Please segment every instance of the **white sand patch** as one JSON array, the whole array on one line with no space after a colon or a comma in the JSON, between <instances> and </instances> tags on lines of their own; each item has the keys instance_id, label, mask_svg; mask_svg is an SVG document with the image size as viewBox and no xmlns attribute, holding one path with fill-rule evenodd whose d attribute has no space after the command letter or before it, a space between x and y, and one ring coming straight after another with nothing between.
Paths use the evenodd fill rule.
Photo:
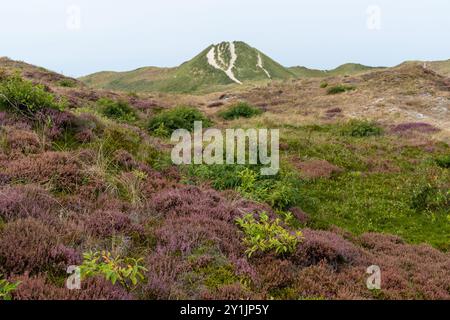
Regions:
<instances>
[{"instance_id":1,"label":"white sand patch","mask_svg":"<svg viewBox=\"0 0 450 320\"><path fill-rule=\"evenodd\" d=\"M233 71L236 61L238 57L236 53L234 42L230 42L229 45L230 55L231 57L229 65L227 69L220 66L216 59L216 47L218 51L217 57L218 56L221 63L225 66L227 65L222 58L224 48L213 46L207 55L207 59L209 64L215 68L222 71L226 73L226 74L232 81L242 85L242 82L237 79L234 74Z\"/></svg>"},{"instance_id":2,"label":"white sand patch","mask_svg":"<svg viewBox=\"0 0 450 320\"><path fill-rule=\"evenodd\" d=\"M258 55L258 60L257 67L261 68L266 74L269 79L271 79L271 76L269 72L264 68L262 58L259 52Z\"/></svg>"}]
</instances>

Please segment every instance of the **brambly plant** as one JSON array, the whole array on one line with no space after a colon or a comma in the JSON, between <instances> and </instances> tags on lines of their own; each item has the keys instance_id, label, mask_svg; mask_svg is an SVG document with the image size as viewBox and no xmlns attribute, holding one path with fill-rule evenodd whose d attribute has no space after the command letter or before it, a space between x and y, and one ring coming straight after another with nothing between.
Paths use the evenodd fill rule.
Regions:
<instances>
[{"instance_id":1,"label":"brambly plant","mask_svg":"<svg viewBox=\"0 0 450 320\"><path fill-rule=\"evenodd\" d=\"M24 115L30 116L45 108L63 110L65 106L64 100L59 101L50 93L45 90L44 86L34 84L30 81L24 79L17 74L0 81L0 106L11 108L15 111Z\"/></svg>"},{"instance_id":2,"label":"brambly plant","mask_svg":"<svg viewBox=\"0 0 450 320\"><path fill-rule=\"evenodd\" d=\"M264 212L259 215L258 221L252 214L248 214L241 218L236 219L236 222L243 232L244 234L243 244L247 247L246 254L250 257L259 251L263 253L268 252L274 252L278 255L288 255L294 252L297 246L302 240L303 235L301 231L291 232L282 226L282 221L278 218L272 221L271 221L267 213Z\"/></svg>"},{"instance_id":3,"label":"brambly plant","mask_svg":"<svg viewBox=\"0 0 450 320\"><path fill-rule=\"evenodd\" d=\"M144 280L144 274L142 274L148 270L142 265L142 258L136 259L127 257L123 258L119 256L113 256L109 251L104 251L100 252L87 252L83 254L83 263L80 269L82 279L97 276L102 276L113 284L120 283L126 290L131 291L137 286L140 281Z\"/></svg>"},{"instance_id":4,"label":"brambly plant","mask_svg":"<svg viewBox=\"0 0 450 320\"><path fill-rule=\"evenodd\" d=\"M20 282L9 282L8 280L4 279L2 279L2 275L0 273L0 300L7 300L5 301L12 300L12 298L11 294L14 290L18 289L17 288L20 284Z\"/></svg>"}]
</instances>

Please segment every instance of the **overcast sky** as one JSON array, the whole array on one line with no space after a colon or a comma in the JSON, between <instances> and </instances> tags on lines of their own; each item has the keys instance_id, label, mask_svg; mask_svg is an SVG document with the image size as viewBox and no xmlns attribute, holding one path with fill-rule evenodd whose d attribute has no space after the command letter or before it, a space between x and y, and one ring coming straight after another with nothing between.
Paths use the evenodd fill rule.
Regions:
<instances>
[{"instance_id":1,"label":"overcast sky","mask_svg":"<svg viewBox=\"0 0 450 320\"><path fill-rule=\"evenodd\" d=\"M425 60L450 59L450 0L309 0L121 0L14 0L0 3L0 55L42 66L72 76L79 76L103 70L129 70L144 66L175 66L193 57L210 44L226 40L242 40L259 49L286 66L301 65L314 68L329 69L347 62L355 62L377 66L393 66L405 60L421 59Z\"/></svg>"}]
</instances>

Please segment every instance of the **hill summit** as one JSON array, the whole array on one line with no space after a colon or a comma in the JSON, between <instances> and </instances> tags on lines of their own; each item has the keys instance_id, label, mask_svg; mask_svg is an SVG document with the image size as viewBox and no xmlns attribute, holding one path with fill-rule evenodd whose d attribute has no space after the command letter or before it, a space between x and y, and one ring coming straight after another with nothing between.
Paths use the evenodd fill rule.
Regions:
<instances>
[{"instance_id":1,"label":"hill summit","mask_svg":"<svg viewBox=\"0 0 450 320\"><path fill-rule=\"evenodd\" d=\"M164 68L146 67L127 72L102 72L89 75L80 79L87 84L97 88L145 92L156 91L175 92L193 92L216 86L235 84L240 85L250 81L259 81L277 79L287 79L295 76L292 72L260 51L243 42L233 41L211 45L194 58L175 68Z\"/></svg>"}]
</instances>

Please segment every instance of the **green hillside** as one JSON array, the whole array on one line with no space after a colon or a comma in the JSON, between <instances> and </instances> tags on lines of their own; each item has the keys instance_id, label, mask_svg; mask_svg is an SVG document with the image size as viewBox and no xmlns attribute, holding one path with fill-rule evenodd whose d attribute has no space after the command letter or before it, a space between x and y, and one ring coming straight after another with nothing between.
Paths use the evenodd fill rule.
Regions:
<instances>
[{"instance_id":1,"label":"green hillside","mask_svg":"<svg viewBox=\"0 0 450 320\"><path fill-rule=\"evenodd\" d=\"M289 68L290 71L296 75L296 77L304 78L313 77L319 77L338 76L353 75L370 71L373 71L377 69L381 69L381 67L373 67L367 66L360 64L351 63L347 63L340 66L334 69L330 70L324 70L310 69L302 66L298 66Z\"/></svg>"},{"instance_id":2,"label":"green hillside","mask_svg":"<svg viewBox=\"0 0 450 320\"><path fill-rule=\"evenodd\" d=\"M237 85L252 81L260 81L276 79L286 79L294 77L293 73L261 52L243 42L223 42L217 45L211 45L194 58L175 68L166 68L146 67L127 72L100 72L80 78L84 83L95 88L142 92L160 91L165 92L178 92L185 93L201 91L207 88L211 89L218 86Z\"/></svg>"}]
</instances>

